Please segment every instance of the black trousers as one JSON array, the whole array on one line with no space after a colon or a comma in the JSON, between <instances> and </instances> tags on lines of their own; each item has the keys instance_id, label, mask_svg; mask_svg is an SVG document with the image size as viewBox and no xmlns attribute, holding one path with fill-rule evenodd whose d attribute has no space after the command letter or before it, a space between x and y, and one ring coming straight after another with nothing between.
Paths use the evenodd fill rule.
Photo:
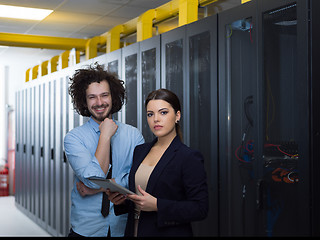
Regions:
<instances>
[{"instance_id":1,"label":"black trousers","mask_svg":"<svg viewBox=\"0 0 320 240\"><path fill-rule=\"evenodd\" d=\"M69 231L68 237L85 237L81 235L80 235L75 232L74 232L72 228L70 228L70 233ZM106 237L111 237L111 231L109 226L108 236Z\"/></svg>"}]
</instances>

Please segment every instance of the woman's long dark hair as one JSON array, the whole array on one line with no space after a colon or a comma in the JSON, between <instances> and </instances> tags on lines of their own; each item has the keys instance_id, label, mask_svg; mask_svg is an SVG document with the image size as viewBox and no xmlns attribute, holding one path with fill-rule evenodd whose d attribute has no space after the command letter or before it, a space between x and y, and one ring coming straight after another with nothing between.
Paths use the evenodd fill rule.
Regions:
<instances>
[{"instance_id":1,"label":"woman's long dark hair","mask_svg":"<svg viewBox=\"0 0 320 240\"><path fill-rule=\"evenodd\" d=\"M171 91L167 89L161 88L162 89L155 90L149 93L145 101L145 109L147 109L147 104L148 104L150 100L163 100L169 103L173 108L176 114L179 110L181 114L181 107L179 99L176 94ZM178 121L175 125L176 132L182 142L182 139L183 141L181 128Z\"/></svg>"},{"instance_id":2,"label":"woman's long dark hair","mask_svg":"<svg viewBox=\"0 0 320 240\"><path fill-rule=\"evenodd\" d=\"M111 114L118 112L121 108L124 103L125 99L125 89L123 85L124 81L120 80L116 75L105 70L104 71L103 65L100 65L96 62L95 64L91 65L86 69L80 69L76 70L75 74L70 78L71 84L69 88L69 93L72 99L73 106L78 113L83 116L90 117L91 115L88 109L86 99L86 91L89 85L95 82L99 83L102 81L107 81L109 85L111 93L112 101L112 105Z\"/></svg>"}]
</instances>

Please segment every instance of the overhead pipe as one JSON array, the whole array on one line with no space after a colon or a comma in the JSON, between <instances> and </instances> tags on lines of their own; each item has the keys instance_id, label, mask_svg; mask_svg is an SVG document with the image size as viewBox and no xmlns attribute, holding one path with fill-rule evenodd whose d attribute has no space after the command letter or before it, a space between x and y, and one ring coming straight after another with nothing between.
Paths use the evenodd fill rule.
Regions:
<instances>
[{"instance_id":1,"label":"overhead pipe","mask_svg":"<svg viewBox=\"0 0 320 240\"><path fill-rule=\"evenodd\" d=\"M25 78L25 82L29 82L30 78L30 74L31 68L27 69Z\"/></svg>"},{"instance_id":2,"label":"overhead pipe","mask_svg":"<svg viewBox=\"0 0 320 240\"><path fill-rule=\"evenodd\" d=\"M70 51L66 51L62 53L61 53L59 57L59 58L61 65L61 69L67 68L69 65L69 59Z\"/></svg>"},{"instance_id":3,"label":"overhead pipe","mask_svg":"<svg viewBox=\"0 0 320 240\"><path fill-rule=\"evenodd\" d=\"M137 42L142 41L146 39L150 38L154 35L152 33L153 21L156 17L156 11L155 9L151 9L142 14L138 17L137 26Z\"/></svg>"},{"instance_id":4,"label":"overhead pipe","mask_svg":"<svg viewBox=\"0 0 320 240\"><path fill-rule=\"evenodd\" d=\"M106 46L107 53L114 51L120 48L120 37L121 35L124 31L124 26L122 25L117 25L117 26L111 29L106 35L107 48Z\"/></svg>"},{"instance_id":5,"label":"overhead pipe","mask_svg":"<svg viewBox=\"0 0 320 240\"><path fill-rule=\"evenodd\" d=\"M198 6L204 6L219 0L173 0L156 8L149 10L137 17L123 24L116 26L109 31L87 40L81 39L52 37L17 34L12 34L11 44L4 41L11 35L9 34L0 33L0 45L15 46L21 46L19 44L24 47L36 47L56 49L64 49L69 50L72 48L79 50L84 50L86 55L86 60L90 59L97 56L97 50L99 46L106 45L106 52L108 53L116 50L120 48L120 39L133 33L137 32L137 42L144 40L148 38L152 37L152 29L153 25L161 22L162 21L179 15L179 26L181 26L198 20ZM50 61L51 65L51 72L57 71L58 56L54 56ZM240 0L244 3L251 0ZM13 41L16 44L12 44Z\"/></svg>"},{"instance_id":6,"label":"overhead pipe","mask_svg":"<svg viewBox=\"0 0 320 240\"><path fill-rule=\"evenodd\" d=\"M103 42L103 41L101 36L95 36L87 41L85 47L85 52L86 60L88 60L97 56L97 54L98 44L102 44L100 43Z\"/></svg>"},{"instance_id":7,"label":"overhead pipe","mask_svg":"<svg viewBox=\"0 0 320 240\"><path fill-rule=\"evenodd\" d=\"M151 9L142 14L138 17L137 26L136 33L137 31L137 42L142 41L151 37L152 37L152 29L154 21L156 23L175 16L179 13L179 26L185 25L198 20L198 0L175 0L177 1L172 1L159 7L155 9Z\"/></svg>"},{"instance_id":8,"label":"overhead pipe","mask_svg":"<svg viewBox=\"0 0 320 240\"><path fill-rule=\"evenodd\" d=\"M48 67L49 61L48 60L41 63L41 76L47 75L48 73Z\"/></svg>"},{"instance_id":9,"label":"overhead pipe","mask_svg":"<svg viewBox=\"0 0 320 240\"><path fill-rule=\"evenodd\" d=\"M23 34L5 33L0 33L0 45L11 46L22 47L41 48L52 49L56 49L69 50L75 47L80 50L85 50L85 45L87 41L86 39L73 38L55 37L44 36L36 35Z\"/></svg>"},{"instance_id":10,"label":"overhead pipe","mask_svg":"<svg viewBox=\"0 0 320 240\"><path fill-rule=\"evenodd\" d=\"M32 70L32 80L36 79L38 77L39 65L37 65L33 67Z\"/></svg>"},{"instance_id":11,"label":"overhead pipe","mask_svg":"<svg viewBox=\"0 0 320 240\"><path fill-rule=\"evenodd\" d=\"M179 26L182 26L198 20L198 0L179 0Z\"/></svg>"},{"instance_id":12,"label":"overhead pipe","mask_svg":"<svg viewBox=\"0 0 320 240\"><path fill-rule=\"evenodd\" d=\"M59 55L55 56L50 59L50 73L56 72L57 70L58 63L59 59Z\"/></svg>"}]
</instances>

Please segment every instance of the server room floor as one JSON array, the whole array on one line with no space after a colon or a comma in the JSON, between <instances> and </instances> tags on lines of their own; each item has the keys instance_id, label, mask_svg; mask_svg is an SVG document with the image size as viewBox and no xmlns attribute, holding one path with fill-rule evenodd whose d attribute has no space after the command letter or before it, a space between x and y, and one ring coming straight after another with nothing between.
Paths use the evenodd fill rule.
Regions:
<instances>
[{"instance_id":1,"label":"server room floor","mask_svg":"<svg viewBox=\"0 0 320 240\"><path fill-rule=\"evenodd\" d=\"M5 237L5 236L9 237L13 236L22 237L51 237L51 235L35 223L23 213L15 206L15 200L14 196L1 196L0 199L0 237Z\"/></svg>"}]
</instances>

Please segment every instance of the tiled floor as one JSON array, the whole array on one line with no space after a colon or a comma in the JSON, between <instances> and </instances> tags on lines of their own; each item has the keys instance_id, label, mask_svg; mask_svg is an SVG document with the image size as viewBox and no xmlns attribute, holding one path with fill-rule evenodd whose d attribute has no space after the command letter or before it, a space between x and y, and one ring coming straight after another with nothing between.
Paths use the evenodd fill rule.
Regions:
<instances>
[{"instance_id":1,"label":"tiled floor","mask_svg":"<svg viewBox=\"0 0 320 240\"><path fill-rule=\"evenodd\" d=\"M15 201L14 196L3 197L3 195L0 199L0 237L7 236L18 236L23 237L21 236L29 237L33 236L38 237L51 237L51 235L44 230L30 219L15 206Z\"/></svg>"}]
</instances>

